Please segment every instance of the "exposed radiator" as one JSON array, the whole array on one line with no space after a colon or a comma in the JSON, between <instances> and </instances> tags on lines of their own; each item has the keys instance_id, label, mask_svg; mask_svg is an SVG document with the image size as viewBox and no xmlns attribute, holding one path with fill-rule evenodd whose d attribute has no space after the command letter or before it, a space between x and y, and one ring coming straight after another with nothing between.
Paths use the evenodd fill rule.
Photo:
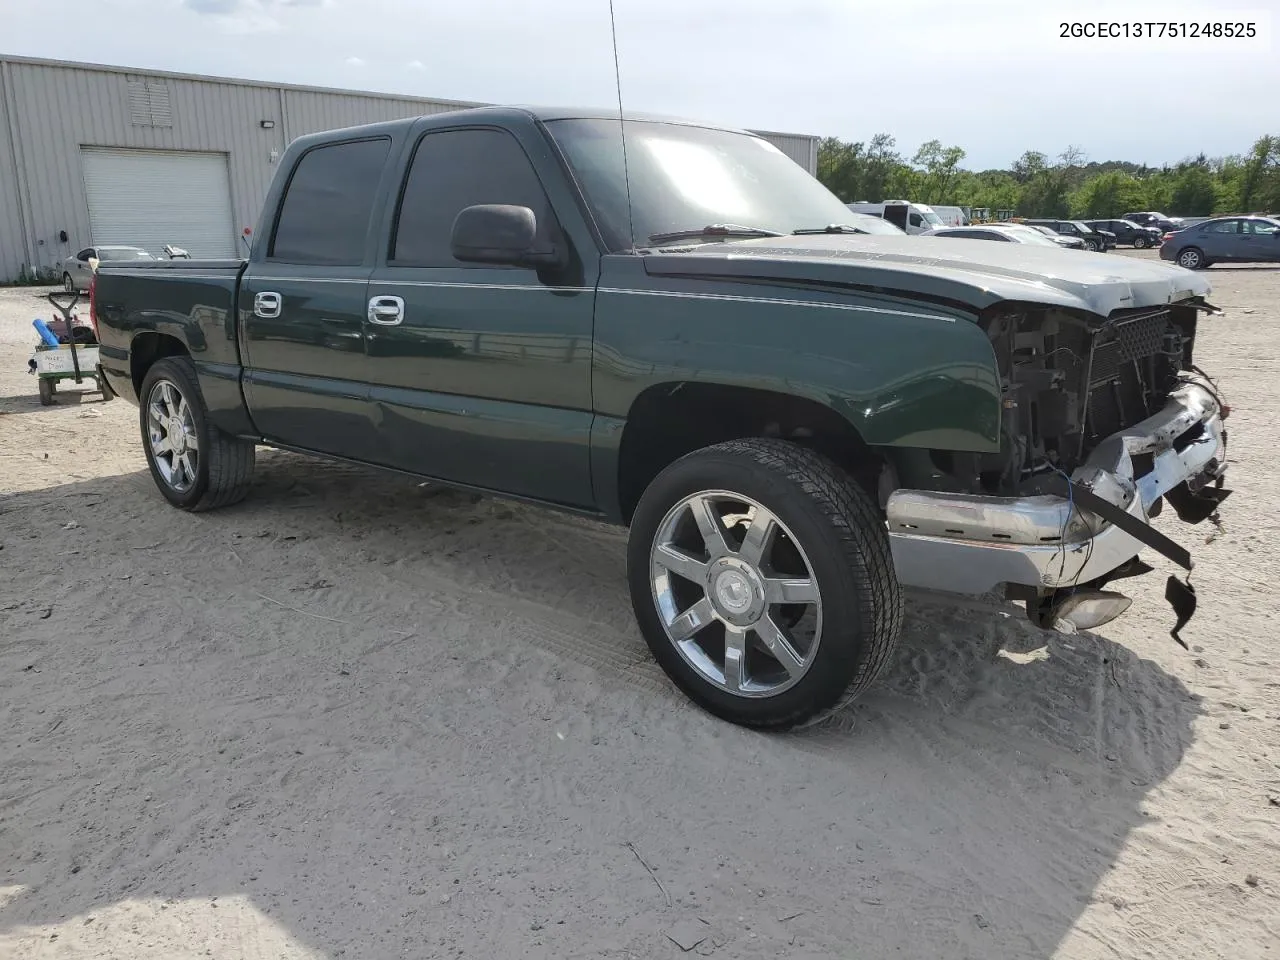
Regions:
<instances>
[{"instance_id":1,"label":"exposed radiator","mask_svg":"<svg viewBox=\"0 0 1280 960\"><path fill-rule=\"evenodd\" d=\"M1175 373L1182 348L1181 334L1171 322L1169 312L1164 310L1125 317L1095 333L1090 359L1088 392L1085 408L1085 434L1090 445L1107 436L1147 417L1162 400L1169 386L1167 382Z\"/></svg>"}]
</instances>

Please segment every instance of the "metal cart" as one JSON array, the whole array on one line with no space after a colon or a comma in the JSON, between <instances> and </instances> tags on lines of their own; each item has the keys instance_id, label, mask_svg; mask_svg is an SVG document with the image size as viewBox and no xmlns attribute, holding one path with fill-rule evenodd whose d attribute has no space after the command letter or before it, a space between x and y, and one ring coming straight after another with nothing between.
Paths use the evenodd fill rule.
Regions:
<instances>
[{"instance_id":1,"label":"metal cart","mask_svg":"<svg viewBox=\"0 0 1280 960\"><path fill-rule=\"evenodd\" d=\"M80 293L49 293L46 297L62 316L65 336L60 338L68 341L55 346L43 343L37 345L29 367L37 377L41 404L47 406L54 404L58 383L69 380L80 386L89 380L105 401L113 396L102 380L99 370L99 349L95 333L90 326L76 324L73 310L80 298ZM65 305L58 298L71 298Z\"/></svg>"}]
</instances>

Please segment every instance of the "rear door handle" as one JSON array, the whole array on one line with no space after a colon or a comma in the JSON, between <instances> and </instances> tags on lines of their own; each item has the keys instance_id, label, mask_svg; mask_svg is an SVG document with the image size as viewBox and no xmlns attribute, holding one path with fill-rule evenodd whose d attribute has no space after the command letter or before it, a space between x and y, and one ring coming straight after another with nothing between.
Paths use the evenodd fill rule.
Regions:
<instances>
[{"instance_id":1,"label":"rear door handle","mask_svg":"<svg viewBox=\"0 0 1280 960\"><path fill-rule=\"evenodd\" d=\"M382 325L397 325L401 323L404 317L404 302L402 298L394 296L377 296L369 299L367 315L369 322Z\"/></svg>"},{"instance_id":2,"label":"rear door handle","mask_svg":"<svg viewBox=\"0 0 1280 960\"><path fill-rule=\"evenodd\" d=\"M280 316L282 304L282 298L280 294L275 292L260 292L255 295L254 306L254 312L256 316L266 319L272 319Z\"/></svg>"}]
</instances>

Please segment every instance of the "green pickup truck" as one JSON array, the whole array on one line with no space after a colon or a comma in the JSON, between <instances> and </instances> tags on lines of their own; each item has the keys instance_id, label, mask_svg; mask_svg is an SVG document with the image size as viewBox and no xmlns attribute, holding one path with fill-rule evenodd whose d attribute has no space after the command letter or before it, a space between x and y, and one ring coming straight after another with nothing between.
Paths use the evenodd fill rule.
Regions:
<instances>
[{"instance_id":1,"label":"green pickup truck","mask_svg":"<svg viewBox=\"0 0 1280 960\"><path fill-rule=\"evenodd\" d=\"M342 459L593 516L629 527L629 588L641 632L670 678L698 704L732 722L778 730L814 721L864 690L891 659L903 620L904 588L1014 598L1046 629L1090 630L1120 615L1131 602L1108 584L1150 569L1138 555L1147 546L1190 568L1185 551L1147 523L1167 502L1190 523L1210 515L1224 496L1226 407L1191 355L1209 287L1201 275L1170 265L1021 245L861 234L841 201L763 138L674 119L583 111L481 108L310 135L294 141L281 160L246 261L162 261L101 265L92 298L103 372L112 391L139 405L142 442L158 489L173 506L197 511L234 504L249 492L256 444Z\"/></svg>"}]
</instances>

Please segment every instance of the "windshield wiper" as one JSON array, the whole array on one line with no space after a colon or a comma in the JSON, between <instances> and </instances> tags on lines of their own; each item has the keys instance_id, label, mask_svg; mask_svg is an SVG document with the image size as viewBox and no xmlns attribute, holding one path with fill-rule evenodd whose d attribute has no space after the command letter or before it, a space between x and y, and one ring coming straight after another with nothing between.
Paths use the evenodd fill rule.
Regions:
<instances>
[{"instance_id":1,"label":"windshield wiper","mask_svg":"<svg viewBox=\"0 0 1280 960\"><path fill-rule=\"evenodd\" d=\"M792 235L842 234L865 234L868 232L846 224L831 224L820 228L803 228L792 231Z\"/></svg>"},{"instance_id":2,"label":"windshield wiper","mask_svg":"<svg viewBox=\"0 0 1280 960\"><path fill-rule=\"evenodd\" d=\"M660 244L687 239L720 238L742 239L768 237L781 237L785 235L775 231L735 224L712 224L696 229L654 234L649 237L649 243Z\"/></svg>"}]
</instances>

